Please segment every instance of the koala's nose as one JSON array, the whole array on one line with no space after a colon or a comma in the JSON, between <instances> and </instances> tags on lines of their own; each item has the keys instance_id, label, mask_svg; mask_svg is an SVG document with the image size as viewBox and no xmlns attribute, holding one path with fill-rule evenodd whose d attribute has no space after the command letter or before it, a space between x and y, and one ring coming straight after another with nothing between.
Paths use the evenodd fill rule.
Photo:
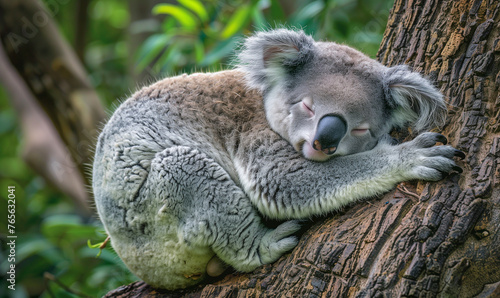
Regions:
<instances>
[{"instance_id":1,"label":"koala's nose","mask_svg":"<svg viewBox=\"0 0 500 298\"><path fill-rule=\"evenodd\" d=\"M329 155L333 154L337 149L338 144L347 132L347 126L345 122L341 117L333 115L327 115L320 119L318 124L316 134L313 141L312 147L316 150L321 151L326 154Z\"/></svg>"}]
</instances>

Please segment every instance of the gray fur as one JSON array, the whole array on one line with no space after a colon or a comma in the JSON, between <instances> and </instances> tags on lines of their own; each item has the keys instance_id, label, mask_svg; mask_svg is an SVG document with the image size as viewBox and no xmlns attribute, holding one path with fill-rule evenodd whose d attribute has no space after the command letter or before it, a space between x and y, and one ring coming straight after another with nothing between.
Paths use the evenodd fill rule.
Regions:
<instances>
[{"instance_id":1,"label":"gray fur","mask_svg":"<svg viewBox=\"0 0 500 298\"><path fill-rule=\"evenodd\" d=\"M390 144L388 134L393 127L412 123L418 130L439 122L444 110L442 96L421 76L401 67L388 68L349 47L328 42L315 42L303 33L281 29L257 34L247 40L240 55L240 67L236 70L167 78L137 92L117 109L101 133L96 149L93 173L93 186L98 212L114 248L132 272L155 287L174 289L196 284L205 276L207 264L214 255L240 271L250 271L261 265L273 262L296 245L297 240L292 234L300 228L295 220L286 221L275 229L266 228L261 221L262 216L282 220L299 219L326 213L361 199L375 196L389 190L401 181L414 179L437 180L456 166L452 158L457 152L450 146L432 146L442 138L436 133L423 133L413 141L395 146ZM333 114L345 119L348 132L341 141L336 152L332 156L311 150L310 146L320 117Z\"/></svg>"},{"instance_id":2,"label":"gray fur","mask_svg":"<svg viewBox=\"0 0 500 298\"><path fill-rule=\"evenodd\" d=\"M246 75L247 84L253 88L259 89L264 92L276 85L286 83L289 79L288 75L311 60L315 54L316 48L314 44L314 40L303 32L297 32L284 29L279 29L269 32L258 32L254 36L247 38L239 56L240 68Z\"/></svg>"},{"instance_id":3,"label":"gray fur","mask_svg":"<svg viewBox=\"0 0 500 298\"><path fill-rule=\"evenodd\" d=\"M394 109L394 125L402 127L408 123L412 123L412 127L418 132L430 129L444 124L444 119L446 108L443 98L440 92L418 73L409 71L407 66L403 65L389 68L384 78L384 90L389 101L389 105Z\"/></svg>"}]
</instances>

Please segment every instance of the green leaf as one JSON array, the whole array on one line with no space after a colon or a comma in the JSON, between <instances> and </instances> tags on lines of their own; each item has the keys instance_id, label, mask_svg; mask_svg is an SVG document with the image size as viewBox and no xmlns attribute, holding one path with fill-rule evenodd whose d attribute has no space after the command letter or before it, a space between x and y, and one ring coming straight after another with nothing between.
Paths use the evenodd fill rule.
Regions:
<instances>
[{"instance_id":1,"label":"green leaf","mask_svg":"<svg viewBox=\"0 0 500 298\"><path fill-rule=\"evenodd\" d=\"M180 23L183 28L190 29L196 27L197 23L196 19L193 14L192 14L187 10L181 7L169 4L159 4L153 7L153 14L166 14L170 15L176 19Z\"/></svg>"},{"instance_id":2,"label":"green leaf","mask_svg":"<svg viewBox=\"0 0 500 298\"><path fill-rule=\"evenodd\" d=\"M208 21L209 17L207 12L204 6L201 1L195 0L177 0L180 4L187 8L196 13L199 18L204 22Z\"/></svg>"},{"instance_id":3,"label":"green leaf","mask_svg":"<svg viewBox=\"0 0 500 298\"><path fill-rule=\"evenodd\" d=\"M179 65L179 61L180 61L182 57L181 46L181 42L177 42L169 46L156 63L156 65L160 66L161 70L161 72L165 72L169 73L169 72L173 71L174 67Z\"/></svg>"},{"instance_id":4,"label":"green leaf","mask_svg":"<svg viewBox=\"0 0 500 298\"><path fill-rule=\"evenodd\" d=\"M268 27L268 23L267 23L263 14L261 10L254 10L252 14L252 18L253 22L254 25L257 30L264 30Z\"/></svg>"},{"instance_id":5,"label":"green leaf","mask_svg":"<svg viewBox=\"0 0 500 298\"><path fill-rule=\"evenodd\" d=\"M167 33L165 34L170 34L175 31L178 30L178 26L177 22L175 18L169 18L165 19L161 26L163 32Z\"/></svg>"},{"instance_id":6,"label":"green leaf","mask_svg":"<svg viewBox=\"0 0 500 298\"><path fill-rule=\"evenodd\" d=\"M53 215L47 218L42 222L41 227L42 234L49 240L57 244L61 241L75 242L87 238L96 236L96 226L88 225L81 223L81 219L76 215L67 215Z\"/></svg>"},{"instance_id":7,"label":"green leaf","mask_svg":"<svg viewBox=\"0 0 500 298\"><path fill-rule=\"evenodd\" d=\"M97 255L96 254L96 258L100 257L103 250L106 246L110 239L109 235L103 242L92 245L89 238L86 245L90 248L99 248L99 251Z\"/></svg>"},{"instance_id":8,"label":"green leaf","mask_svg":"<svg viewBox=\"0 0 500 298\"><path fill-rule=\"evenodd\" d=\"M46 251L55 249L55 246L46 239L38 235L25 234L23 237L23 241L20 242L16 252L17 256L16 257L18 263L36 254Z\"/></svg>"},{"instance_id":9,"label":"green leaf","mask_svg":"<svg viewBox=\"0 0 500 298\"><path fill-rule=\"evenodd\" d=\"M202 66L207 66L212 65L216 63L221 59L229 55L234 49L238 41L238 38L231 38L224 41L218 43L214 49L207 54L205 56L202 62L201 63Z\"/></svg>"},{"instance_id":10,"label":"green leaf","mask_svg":"<svg viewBox=\"0 0 500 298\"><path fill-rule=\"evenodd\" d=\"M89 240L88 238L87 244L89 248L98 248L104 243L102 242L95 244L91 244L90 238Z\"/></svg>"},{"instance_id":11,"label":"green leaf","mask_svg":"<svg viewBox=\"0 0 500 298\"><path fill-rule=\"evenodd\" d=\"M315 17L323 10L325 5L324 5L323 1L313 1L304 7L293 17L292 18L292 23L299 23L311 20Z\"/></svg>"},{"instance_id":12,"label":"green leaf","mask_svg":"<svg viewBox=\"0 0 500 298\"><path fill-rule=\"evenodd\" d=\"M0 169L0 176L13 178L14 179L21 179L24 177L26 177L30 170L29 169L26 165L20 158L12 157L5 157L0 158L0 164L2 165ZM6 195L4 199L7 199Z\"/></svg>"},{"instance_id":13,"label":"green leaf","mask_svg":"<svg viewBox=\"0 0 500 298\"><path fill-rule=\"evenodd\" d=\"M143 44L139 52L138 63L136 67L137 71L141 71L145 68L156 58L160 55L162 50L166 48L169 44L172 37L171 35L163 34L156 34L149 37Z\"/></svg>"},{"instance_id":14,"label":"green leaf","mask_svg":"<svg viewBox=\"0 0 500 298\"><path fill-rule=\"evenodd\" d=\"M286 16L283 10L283 8L281 4L278 0L271 0L270 3L270 14L271 12L270 19L273 20L275 22L286 23Z\"/></svg>"},{"instance_id":15,"label":"green leaf","mask_svg":"<svg viewBox=\"0 0 500 298\"><path fill-rule=\"evenodd\" d=\"M227 39L231 37L240 31L248 22L254 7L253 5L244 5L235 12L228 22L221 34L221 39Z\"/></svg>"},{"instance_id":16,"label":"green leaf","mask_svg":"<svg viewBox=\"0 0 500 298\"><path fill-rule=\"evenodd\" d=\"M204 59L204 47L203 43L199 40L197 40L194 46L195 46L195 50L196 62L199 63Z\"/></svg>"}]
</instances>

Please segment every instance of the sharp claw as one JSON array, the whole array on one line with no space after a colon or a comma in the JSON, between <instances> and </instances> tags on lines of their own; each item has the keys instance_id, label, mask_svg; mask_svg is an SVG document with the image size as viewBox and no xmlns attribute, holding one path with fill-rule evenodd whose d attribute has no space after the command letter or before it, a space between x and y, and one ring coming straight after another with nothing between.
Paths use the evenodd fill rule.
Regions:
<instances>
[{"instance_id":1,"label":"sharp claw","mask_svg":"<svg viewBox=\"0 0 500 298\"><path fill-rule=\"evenodd\" d=\"M458 166L454 166L453 169L455 171L459 173L462 173L463 171L463 169L462 168Z\"/></svg>"},{"instance_id":2,"label":"sharp claw","mask_svg":"<svg viewBox=\"0 0 500 298\"><path fill-rule=\"evenodd\" d=\"M457 157L459 157L461 159L465 159L466 156L465 153L460 150L457 150L456 148L454 156Z\"/></svg>"},{"instance_id":3,"label":"sharp claw","mask_svg":"<svg viewBox=\"0 0 500 298\"><path fill-rule=\"evenodd\" d=\"M440 134L437 137L437 141L443 143L441 144L446 145L447 143L447 138L444 136Z\"/></svg>"}]
</instances>

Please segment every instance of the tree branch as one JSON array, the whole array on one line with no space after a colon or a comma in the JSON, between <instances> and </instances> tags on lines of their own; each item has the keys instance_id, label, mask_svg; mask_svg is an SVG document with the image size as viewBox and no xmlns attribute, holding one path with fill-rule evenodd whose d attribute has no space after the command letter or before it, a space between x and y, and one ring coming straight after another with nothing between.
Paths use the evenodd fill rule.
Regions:
<instances>
[{"instance_id":1,"label":"tree branch","mask_svg":"<svg viewBox=\"0 0 500 298\"><path fill-rule=\"evenodd\" d=\"M86 216L91 214L88 202L88 196L84 187L83 178L71 158L71 156L48 117L33 96L23 80L12 66L6 56L2 45L0 45L0 80L10 95L9 99L17 114L21 127L24 140L23 151L22 155L27 164L43 177L47 181L75 200L79 210Z\"/></svg>"},{"instance_id":2,"label":"tree branch","mask_svg":"<svg viewBox=\"0 0 500 298\"><path fill-rule=\"evenodd\" d=\"M92 160L92 152L91 148L96 139L98 126L105 118L104 110L96 93L88 81L86 73L74 52L62 37L49 14L38 0L22 0L18 1L0 0L0 38L4 46L5 53L16 70L31 92L34 98L44 110L49 117L61 138L66 145L86 185L89 185L89 178L85 172L85 166L90 164Z\"/></svg>"}]
</instances>

